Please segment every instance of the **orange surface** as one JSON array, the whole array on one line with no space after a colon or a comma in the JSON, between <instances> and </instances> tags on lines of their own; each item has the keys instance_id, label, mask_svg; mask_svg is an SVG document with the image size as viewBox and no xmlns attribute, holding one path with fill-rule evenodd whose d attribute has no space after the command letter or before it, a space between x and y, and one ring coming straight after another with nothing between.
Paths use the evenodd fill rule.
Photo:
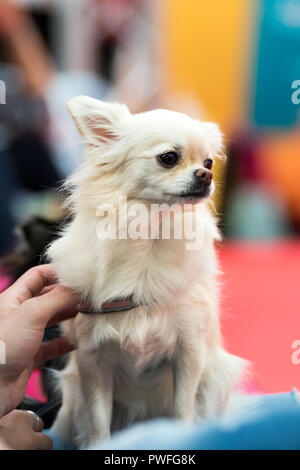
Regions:
<instances>
[{"instance_id":1,"label":"orange surface","mask_svg":"<svg viewBox=\"0 0 300 470\"><path fill-rule=\"evenodd\" d=\"M217 122L225 136L225 145L235 131L244 127L248 120L249 92L251 85L251 69L253 65L253 52L255 48L256 20L260 3L258 0L190 0L186 2L179 0L166 0L162 2L157 2L157 23L161 32L157 46L159 62L163 72L164 82L162 93L168 107L168 97L176 108L179 103L179 110L190 113L191 111L188 104L182 108L184 98L191 104L198 103L199 113L193 113L194 117ZM223 164L217 161L214 172L215 180L223 182ZM215 194L215 201L218 209L223 186L221 184Z\"/></svg>"},{"instance_id":2,"label":"orange surface","mask_svg":"<svg viewBox=\"0 0 300 470\"><path fill-rule=\"evenodd\" d=\"M186 2L179 0L167 0L159 3L160 23L163 41L159 48L161 56L161 64L165 72L165 94L172 92L186 95L199 100L207 112L206 117L219 123L223 131L227 133L235 126L241 126L243 119L247 116L249 79L252 59L254 21L256 17L258 4L257 0L190 0Z\"/></svg>"}]
</instances>

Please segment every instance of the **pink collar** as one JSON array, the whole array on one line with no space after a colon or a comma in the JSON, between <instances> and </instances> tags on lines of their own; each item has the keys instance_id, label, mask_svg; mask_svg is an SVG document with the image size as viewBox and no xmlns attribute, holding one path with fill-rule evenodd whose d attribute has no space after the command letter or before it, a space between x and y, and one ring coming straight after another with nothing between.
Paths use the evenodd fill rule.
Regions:
<instances>
[{"instance_id":1,"label":"pink collar","mask_svg":"<svg viewBox=\"0 0 300 470\"><path fill-rule=\"evenodd\" d=\"M91 304L81 303L77 305L77 309L80 313L85 314L105 314L121 312L131 310L139 306L134 303L132 294L130 297L119 299L114 299L111 301L104 302L99 309L94 309Z\"/></svg>"}]
</instances>

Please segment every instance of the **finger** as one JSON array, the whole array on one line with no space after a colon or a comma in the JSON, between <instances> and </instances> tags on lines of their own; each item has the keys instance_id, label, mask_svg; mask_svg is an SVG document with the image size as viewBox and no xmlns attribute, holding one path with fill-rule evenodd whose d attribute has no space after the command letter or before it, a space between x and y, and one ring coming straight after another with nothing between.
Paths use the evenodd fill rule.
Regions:
<instances>
[{"instance_id":1,"label":"finger","mask_svg":"<svg viewBox=\"0 0 300 470\"><path fill-rule=\"evenodd\" d=\"M43 295L49 292L55 288L57 284L52 284L44 287L43 288L39 293L38 295Z\"/></svg>"},{"instance_id":2,"label":"finger","mask_svg":"<svg viewBox=\"0 0 300 470\"><path fill-rule=\"evenodd\" d=\"M75 307L59 313L52 318L50 320L48 324L47 323L47 327L51 326L60 322L71 318L75 316L78 312L78 310L76 306ZM57 287L57 284L53 284L55 285L50 285L43 288L40 293L39 295L43 295L51 291Z\"/></svg>"},{"instance_id":3,"label":"finger","mask_svg":"<svg viewBox=\"0 0 300 470\"><path fill-rule=\"evenodd\" d=\"M57 324L63 321L73 318L78 314L78 310L75 305L75 307L72 308L59 313L55 315L51 318L47 324L47 327L49 327Z\"/></svg>"},{"instance_id":4,"label":"finger","mask_svg":"<svg viewBox=\"0 0 300 470\"><path fill-rule=\"evenodd\" d=\"M23 304L24 312L27 315L31 317L31 319L36 326L44 328L49 323L52 318L59 316L62 318L64 312L67 319L68 317L68 312L75 309L75 307L78 302L77 296L69 289L58 284L56 287L43 295L29 299Z\"/></svg>"},{"instance_id":5,"label":"finger","mask_svg":"<svg viewBox=\"0 0 300 470\"><path fill-rule=\"evenodd\" d=\"M42 419L32 411L30 410L26 410L25 413L26 413L26 417L31 424L32 428L35 432L41 432L44 428L44 423Z\"/></svg>"},{"instance_id":6,"label":"finger","mask_svg":"<svg viewBox=\"0 0 300 470\"><path fill-rule=\"evenodd\" d=\"M11 286L4 293L7 299L12 301L18 305L22 304L25 300L29 299L40 293L43 288L48 285L56 282L56 274L52 265L48 264L49 265L43 265L32 268L25 273Z\"/></svg>"},{"instance_id":7,"label":"finger","mask_svg":"<svg viewBox=\"0 0 300 470\"><path fill-rule=\"evenodd\" d=\"M35 440L35 450L51 450L53 446L53 443L51 438L47 435L43 433L36 433Z\"/></svg>"},{"instance_id":8,"label":"finger","mask_svg":"<svg viewBox=\"0 0 300 470\"><path fill-rule=\"evenodd\" d=\"M61 337L42 343L42 344L37 355L36 355L33 366L33 369L39 367L48 361L54 359L70 352L75 349L75 346L69 343L66 338Z\"/></svg>"}]
</instances>

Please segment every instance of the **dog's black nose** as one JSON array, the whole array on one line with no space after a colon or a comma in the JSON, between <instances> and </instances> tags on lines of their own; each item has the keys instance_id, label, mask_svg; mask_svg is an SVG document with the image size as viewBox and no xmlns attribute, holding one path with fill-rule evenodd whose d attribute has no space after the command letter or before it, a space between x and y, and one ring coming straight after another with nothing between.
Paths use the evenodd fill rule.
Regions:
<instances>
[{"instance_id":1,"label":"dog's black nose","mask_svg":"<svg viewBox=\"0 0 300 470\"><path fill-rule=\"evenodd\" d=\"M194 171L194 175L196 179L198 184L200 183L201 184L208 185L211 183L213 175L211 171L207 169L198 169Z\"/></svg>"}]
</instances>

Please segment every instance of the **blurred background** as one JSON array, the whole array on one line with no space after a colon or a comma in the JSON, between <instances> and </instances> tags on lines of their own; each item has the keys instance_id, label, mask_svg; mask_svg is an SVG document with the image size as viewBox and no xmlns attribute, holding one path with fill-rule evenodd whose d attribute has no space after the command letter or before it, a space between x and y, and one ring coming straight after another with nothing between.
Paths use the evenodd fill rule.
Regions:
<instances>
[{"instance_id":1,"label":"blurred background","mask_svg":"<svg viewBox=\"0 0 300 470\"><path fill-rule=\"evenodd\" d=\"M53 221L64 215L56 189L81 160L82 142L63 104L73 96L84 93L100 99L124 101L133 113L159 107L183 111L198 119L217 121L225 135L227 162L218 164L215 170L216 186L216 208L226 242L219 248L221 265L223 271L221 311L225 342L229 350L253 361L253 375L247 387L249 391L278 392L300 386L300 360L292 360L294 341L300 339L300 168L300 0L100 0L0 0L0 255L6 255L19 239L16 225L26 223L28 217L37 216ZM2 289L9 280L2 276L1 283ZM36 393L34 386L29 392Z\"/></svg>"}]
</instances>

